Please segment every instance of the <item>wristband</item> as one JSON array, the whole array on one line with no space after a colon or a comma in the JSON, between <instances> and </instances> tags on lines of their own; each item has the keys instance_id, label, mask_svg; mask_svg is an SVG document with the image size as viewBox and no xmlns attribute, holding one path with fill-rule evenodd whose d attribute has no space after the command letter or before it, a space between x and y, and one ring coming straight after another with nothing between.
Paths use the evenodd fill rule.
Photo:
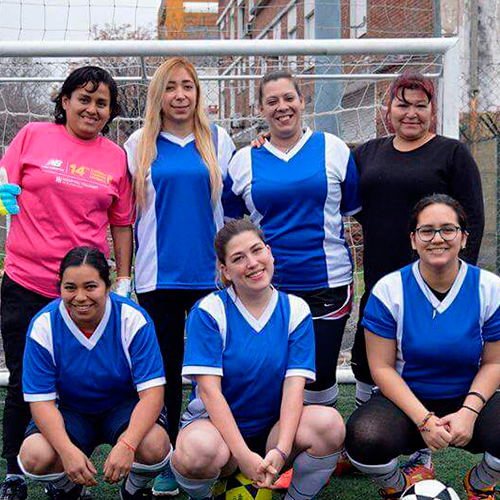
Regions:
<instances>
[{"instance_id":1,"label":"wristband","mask_svg":"<svg viewBox=\"0 0 500 500\"><path fill-rule=\"evenodd\" d=\"M486 404L486 400L483 395L478 392L474 391L472 391L468 393L467 396L469 396L469 395L478 397L483 403L484 404Z\"/></svg>"},{"instance_id":2,"label":"wristband","mask_svg":"<svg viewBox=\"0 0 500 500\"><path fill-rule=\"evenodd\" d=\"M429 412L420 423L417 424L417 427L420 432L424 431L424 428L427 432L429 430L425 427L430 418L436 414L433 412Z\"/></svg>"},{"instance_id":3,"label":"wristband","mask_svg":"<svg viewBox=\"0 0 500 500\"><path fill-rule=\"evenodd\" d=\"M462 405L462 408L465 408L473 412L478 415L480 414L480 412L471 407L466 405Z\"/></svg>"},{"instance_id":4,"label":"wristband","mask_svg":"<svg viewBox=\"0 0 500 500\"><path fill-rule=\"evenodd\" d=\"M288 455L282 451L279 447L275 446L273 449L277 451L280 455L282 458L284 462L286 462L288 458Z\"/></svg>"},{"instance_id":5,"label":"wristband","mask_svg":"<svg viewBox=\"0 0 500 500\"><path fill-rule=\"evenodd\" d=\"M122 437L119 441L121 442L130 450L135 454L136 453L136 449L131 445L123 438Z\"/></svg>"}]
</instances>

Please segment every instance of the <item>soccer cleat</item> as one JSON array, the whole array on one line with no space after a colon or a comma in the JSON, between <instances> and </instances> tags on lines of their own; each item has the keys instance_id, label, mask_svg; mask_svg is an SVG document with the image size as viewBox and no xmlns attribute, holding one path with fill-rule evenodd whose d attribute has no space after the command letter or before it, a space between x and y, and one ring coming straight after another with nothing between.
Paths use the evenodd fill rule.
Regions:
<instances>
[{"instance_id":1,"label":"soccer cleat","mask_svg":"<svg viewBox=\"0 0 500 500\"><path fill-rule=\"evenodd\" d=\"M19 477L12 477L5 480L0 486L0 500L26 500L28 495L27 486L25 480Z\"/></svg>"},{"instance_id":2,"label":"soccer cleat","mask_svg":"<svg viewBox=\"0 0 500 500\"><path fill-rule=\"evenodd\" d=\"M409 479L411 484L414 484L420 481L435 479L436 477L434 465L431 461L429 466L428 454L416 452L409 461L402 466L402 470Z\"/></svg>"},{"instance_id":3,"label":"soccer cleat","mask_svg":"<svg viewBox=\"0 0 500 500\"><path fill-rule=\"evenodd\" d=\"M152 500L152 495L151 488L142 488L138 490L133 494L126 491L125 486L127 481L126 477L122 482L120 489L120 500Z\"/></svg>"},{"instance_id":4,"label":"soccer cleat","mask_svg":"<svg viewBox=\"0 0 500 500\"><path fill-rule=\"evenodd\" d=\"M274 487L277 489L287 490L289 487L291 483L293 476L293 468L291 468L286 471L282 473L276 481L275 480Z\"/></svg>"},{"instance_id":5,"label":"soccer cleat","mask_svg":"<svg viewBox=\"0 0 500 500\"><path fill-rule=\"evenodd\" d=\"M82 498L81 494L83 489L82 485L75 485L68 493L62 489L58 489L54 487L50 482L45 489L45 492L50 500L81 500Z\"/></svg>"},{"instance_id":6,"label":"soccer cleat","mask_svg":"<svg viewBox=\"0 0 500 500\"><path fill-rule=\"evenodd\" d=\"M173 473L171 469L170 464L168 464L161 474L157 476L155 480L153 485L152 492L153 496L175 496L179 494L178 484Z\"/></svg>"},{"instance_id":7,"label":"soccer cleat","mask_svg":"<svg viewBox=\"0 0 500 500\"><path fill-rule=\"evenodd\" d=\"M470 468L464 477L463 481L464 487L468 497L468 500L495 500L495 484L485 489L480 490L473 487L470 482L470 475L473 469L474 468Z\"/></svg>"}]
</instances>

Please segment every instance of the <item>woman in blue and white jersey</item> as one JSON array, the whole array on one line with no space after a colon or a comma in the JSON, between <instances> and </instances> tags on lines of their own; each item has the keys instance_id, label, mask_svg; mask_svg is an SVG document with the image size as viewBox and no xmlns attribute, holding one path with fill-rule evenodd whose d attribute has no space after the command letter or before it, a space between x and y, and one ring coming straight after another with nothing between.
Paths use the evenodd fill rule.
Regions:
<instances>
[{"instance_id":1,"label":"woman in blue and white jersey","mask_svg":"<svg viewBox=\"0 0 500 500\"><path fill-rule=\"evenodd\" d=\"M344 428L342 417L332 408L317 405L303 406L304 385L315 380L313 324L309 308L303 299L276 290L271 284L274 268L274 259L261 231L247 219L229 221L217 236L215 245L224 281L230 286L200 300L188 316L186 350L182 374L195 380L194 396L184 415L171 466L178 482L192 498L199 499L211 496L211 487L219 475L229 475L238 467L245 476L262 487L271 487L275 475L285 464L294 466L296 473L290 487L305 500L313 497L327 481L337 462L343 444Z\"/></svg>"},{"instance_id":2,"label":"woman in blue and white jersey","mask_svg":"<svg viewBox=\"0 0 500 500\"><path fill-rule=\"evenodd\" d=\"M464 483L469 500L494 499L494 486L500 478L500 394L496 392L500 384L500 278L489 272L467 264L458 257L467 242L466 215L459 203L447 195L439 194L424 198L416 205L410 225L412 246L419 256L418 261L384 277L373 288L363 315L369 365L379 391L353 414L347 424L346 449L354 465L374 479L382 488L383 498L398 498L410 481L404 472L398 469L398 457L425 447L435 451L451 446L460 447L474 453L484 452L483 460L465 474Z\"/></svg>"},{"instance_id":3,"label":"woman in blue and white jersey","mask_svg":"<svg viewBox=\"0 0 500 500\"><path fill-rule=\"evenodd\" d=\"M246 211L250 214L251 220L262 228L273 251L276 269L274 283L280 289L300 296L308 303L312 311L316 338L316 381L306 392L306 403L333 405L337 400L336 367L344 329L351 307L353 274L351 257L345 240L342 216L355 214L362 209L358 194L358 172L347 145L334 135L302 127L301 117L304 107L304 100L298 85L289 72L277 71L263 76L259 89L259 107L269 126L269 137L260 148L246 147L236 153L229 167L229 172L232 194L241 201L239 213L235 210L235 217Z\"/></svg>"},{"instance_id":4,"label":"woman in blue and white jersey","mask_svg":"<svg viewBox=\"0 0 500 500\"><path fill-rule=\"evenodd\" d=\"M139 302L148 312L154 321L163 358L168 389L165 399L173 443L177 434L182 398L181 372L184 347L184 330L186 314L197 300L214 289L216 259L213 244L216 232L223 224L222 192L227 173L227 166L235 148L224 128L210 125L205 114L199 80L194 66L184 58L169 58L157 69L149 85L144 126L133 134L125 144L130 169L134 182L138 217L136 227L135 287Z\"/></svg>"},{"instance_id":5,"label":"woman in blue and white jersey","mask_svg":"<svg viewBox=\"0 0 500 500\"><path fill-rule=\"evenodd\" d=\"M23 398L29 403L33 419L28 428L18 458L19 467L27 476L48 483L49 498L79 499L83 486L96 486L96 470L89 458L96 447L103 443L111 444L112 448L104 464L104 479L113 484L123 479L120 494L121 500L138 500L152 494L147 484L165 468L170 451L170 444L166 429L166 416L163 407L164 378L163 365L152 322L147 313L130 300L109 292L111 284L107 260L99 250L89 247L76 247L63 258L59 273L61 298L50 303L35 316L28 331L23 366Z\"/></svg>"}]
</instances>

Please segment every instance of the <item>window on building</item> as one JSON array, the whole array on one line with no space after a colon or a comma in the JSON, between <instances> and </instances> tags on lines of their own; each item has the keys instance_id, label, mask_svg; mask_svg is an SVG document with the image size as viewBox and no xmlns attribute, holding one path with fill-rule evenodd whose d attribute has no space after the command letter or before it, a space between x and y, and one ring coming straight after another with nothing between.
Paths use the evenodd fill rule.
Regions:
<instances>
[{"instance_id":1,"label":"window on building","mask_svg":"<svg viewBox=\"0 0 500 500\"><path fill-rule=\"evenodd\" d=\"M224 39L225 37L226 24L225 20L222 20L220 26L220 39Z\"/></svg>"},{"instance_id":2,"label":"window on building","mask_svg":"<svg viewBox=\"0 0 500 500\"><path fill-rule=\"evenodd\" d=\"M297 6L295 5L288 10L287 21L287 31L288 31L287 35L288 39L297 39ZM289 68L291 71L295 71L297 67L297 56L289 56L288 58Z\"/></svg>"},{"instance_id":3,"label":"window on building","mask_svg":"<svg viewBox=\"0 0 500 500\"><path fill-rule=\"evenodd\" d=\"M230 39L234 39L235 37L235 14L234 9L232 9L230 14L229 27L229 37Z\"/></svg>"},{"instance_id":4,"label":"window on building","mask_svg":"<svg viewBox=\"0 0 500 500\"><path fill-rule=\"evenodd\" d=\"M304 5L304 39L315 39L315 25L314 4L314 0L305 0Z\"/></svg>"},{"instance_id":5,"label":"window on building","mask_svg":"<svg viewBox=\"0 0 500 500\"><path fill-rule=\"evenodd\" d=\"M238 0L237 17L237 38L241 40L244 36L245 8L245 1L243 0Z\"/></svg>"},{"instance_id":6,"label":"window on building","mask_svg":"<svg viewBox=\"0 0 500 500\"><path fill-rule=\"evenodd\" d=\"M277 40L281 39L281 21L278 21L273 27L273 39Z\"/></svg>"},{"instance_id":7,"label":"window on building","mask_svg":"<svg viewBox=\"0 0 500 500\"><path fill-rule=\"evenodd\" d=\"M363 36L367 33L367 0L350 0L350 38L359 38Z\"/></svg>"}]
</instances>

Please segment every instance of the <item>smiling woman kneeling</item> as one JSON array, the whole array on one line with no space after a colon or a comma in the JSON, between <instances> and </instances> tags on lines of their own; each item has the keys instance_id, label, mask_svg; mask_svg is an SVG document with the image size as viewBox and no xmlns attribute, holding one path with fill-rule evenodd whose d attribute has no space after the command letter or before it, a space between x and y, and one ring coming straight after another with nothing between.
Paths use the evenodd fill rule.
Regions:
<instances>
[{"instance_id":1,"label":"smiling woman kneeling","mask_svg":"<svg viewBox=\"0 0 500 500\"><path fill-rule=\"evenodd\" d=\"M500 395L497 391L500 384L500 277L459 260L459 253L466 245L467 237L465 212L457 201L446 195L438 194L423 198L415 207L410 226L412 248L418 252L418 261L384 277L373 288L363 315L369 365L372 376L380 391L353 413L347 424L346 449L354 465L376 481L382 488L382 498L398 498L413 478L398 469L398 457L425 447L435 451L451 446L462 448L472 453L484 453L483 459L465 475L464 484L469 500L494 500L494 488L500 477Z\"/></svg>"},{"instance_id":2,"label":"smiling woman kneeling","mask_svg":"<svg viewBox=\"0 0 500 500\"><path fill-rule=\"evenodd\" d=\"M91 247L76 247L65 256L60 267L60 284L61 298L53 301L35 316L28 332L24 359L23 386L25 400L30 403L33 419L28 428L18 458L19 466L28 477L49 483L47 491L51 499L79 499L84 486L96 486L96 470L89 458L96 446L105 442L113 446L104 465L104 480L113 484L124 479L120 493L122 500L150 498L147 483L165 468L171 445L166 431L166 416L163 407L164 379L163 365L152 322L147 313L131 301L109 292L111 285L107 260L101 252Z\"/></svg>"},{"instance_id":3,"label":"smiling woman kneeling","mask_svg":"<svg viewBox=\"0 0 500 500\"><path fill-rule=\"evenodd\" d=\"M271 487L275 476L286 465L293 465L296 472L290 487L295 499L305 500L313 497L327 481L336 465L344 439L343 419L335 409L317 405L303 406L304 384L315 379L313 325L309 307L301 298L278 291L271 285L274 269L274 258L261 230L244 219L229 222L217 234L215 246L224 280L231 284L225 289L211 294L199 301L191 311L187 324L187 340L183 374L196 380L194 397L182 419L182 428L172 460L172 469L178 482L192 498L210 497L212 485L219 476L229 475L237 468L260 487Z\"/></svg>"}]
</instances>

